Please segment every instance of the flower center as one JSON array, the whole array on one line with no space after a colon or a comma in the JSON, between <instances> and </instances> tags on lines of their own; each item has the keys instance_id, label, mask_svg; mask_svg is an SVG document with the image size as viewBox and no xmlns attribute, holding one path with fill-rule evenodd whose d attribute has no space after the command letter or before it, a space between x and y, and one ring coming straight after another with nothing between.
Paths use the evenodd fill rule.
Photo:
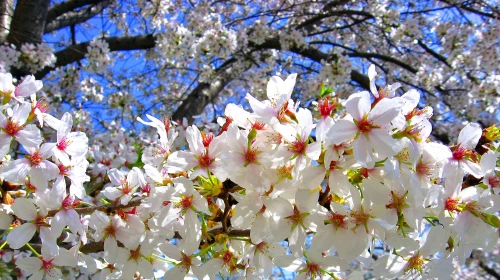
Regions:
<instances>
[{"instance_id":1,"label":"flower center","mask_svg":"<svg viewBox=\"0 0 500 280\"><path fill-rule=\"evenodd\" d=\"M208 154L208 152L205 152L200 156L198 160L199 160L200 165L204 167L209 167L209 166L212 162L212 160Z\"/></svg>"},{"instance_id":2,"label":"flower center","mask_svg":"<svg viewBox=\"0 0 500 280\"><path fill-rule=\"evenodd\" d=\"M31 166L37 166L45 159L37 152L36 152L30 156L28 156L28 158L30 161Z\"/></svg>"},{"instance_id":3,"label":"flower center","mask_svg":"<svg viewBox=\"0 0 500 280\"><path fill-rule=\"evenodd\" d=\"M402 214L403 209L408 208L409 206L406 202L406 198L408 194L408 191L400 197L395 191L391 191L391 197L392 195L391 201L392 202L386 205L386 209L393 209L397 211L398 215L398 216Z\"/></svg>"},{"instance_id":4,"label":"flower center","mask_svg":"<svg viewBox=\"0 0 500 280\"><path fill-rule=\"evenodd\" d=\"M257 161L257 153L256 149L250 149L246 150L246 148L244 153L245 159L245 165L247 165L256 161Z\"/></svg>"},{"instance_id":5,"label":"flower center","mask_svg":"<svg viewBox=\"0 0 500 280\"><path fill-rule=\"evenodd\" d=\"M415 270L420 272L421 274L422 272L422 266L424 263L424 261L422 257L418 254L416 255L411 257L408 261L407 268L406 266L405 272L412 270Z\"/></svg>"},{"instance_id":6,"label":"flower center","mask_svg":"<svg viewBox=\"0 0 500 280\"><path fill-rule=\"evenodd\" d=\"M350 214L353 219L354 217L354 221L353 221L357 226L362 225L366 225L370 217L370 215L366 213L355 211L354 211Z\"/></svg>"},{"instance_id":7,"label":"flower center","mask_svg":"<svg viewBox=\"0 0 500 280\"><path fill-rule=\"evenodd\" d=\"M72 142L65 138L64 138L59 142L58 142L56 146L58 150L63 151L65 151L67 148L71 143Z\"/></svg>"},{"instance_id":8,"label":"flower center","mask_svg":"<svg viewBox=\"0 0 500 280\"><path fill-rule=\"evenodd\" d=\"M319 265L315 263L307 263L306 274L314 279L317 274L318 276L321 272Z\"/></svg>"},{"instance_id":9,"label":"flower center","mask_svg":"<svg viewBox=\"0 0 500 280\"><path fill-rule=\"evenodd\" d=\"M11 136L16 136L18 132L22 129L22 126L15 122L9 119L5 128L6 135L7 134Z\"/></svg>"},{"instance_id":10,"label":"flower center","mask_svg":"<svg viewBox=\"0 0 500 280\"><path fill-rule=\"evenodd\" d=\"M258 244L257 243L255 251L258 252L263 252L269 248L270 247L267 242L262 242Z\"/></svg>"},{"instance_id":11,"label":"flower center","mask_svg":"<svg viewBox=\"0 0 500 280\"><path fill-rule=\"evenodd\" d=\"M108 236L115 237L116 235L116 229L110 222L110 226L109 224L104 230L105 236L108 237Z\"/></svg>"},{"instance_id":12,"label":"flower center","mask_svg":"<svg viewBox=\"0 0 500 280\"><path fill-rule=\"evenodd\" d=\"M295 141L289 146L289 150L294 153L297 154L303 154L306 149L306 143L301 141Z\"/></svg>"},{"instance_id":13,"label":"flower center","mask_svg":"<svg viewBox=\"0 0 500 280\"><path fill-rule=\"evenodd\" d=\"M189 209L192 205L193 196L188 196L190 197L183 197L180 202L180 206L184 209Z\"/></svg>"},{"instance_id":14,"label":"flower center","mask_svg":"<svg viewBox=\"0 0 500 280\"><path fill-rule=\"evenodd\" d=\"M130 250L130 255L129 260L133 260L137 262L140 257L141 257L140 246L135 250Z\"/></svg>"},{"instance_id":15,"label":"flower center","mask_svg":"<svg viewBox=\"0 0 500 280\"><path fill-rule=\"evenodd\" d=\"M445 206L444 208L449 211L455 211L460 212L460 210L458 208L459 202L457 198L454 199L449 197L450 198L447 198L445 202Z\"/></svg>"},{"instance_id":16,"label":"flower center","mask_svg":"<svg viewBox=\"0 0 500 280\"><path fill-rule=\"evenodd\" d=\"M300 213L300 212L295 204L294 207L292 215L289 216L284 219L289 219L292 223L292 227L294 228L299 224L301 224L305 229L305 227L303 224L303 219L309 215L309 213Z\"/></svg>"},{"instance_id":17,"label":"flower center","mask_svg":"<svg viewBox=\"0 0 500 280\"><path fill-rule=\"evenodd\" d=\"M44 273L48 273L54 266L52 263L52 259L50 260L46 260L42 259L42 269L46 272Z\"/></svg>"},{"instance_id":18,"label":"flower center","mask_svg":"<svg viewBox=\"0 0 500 280\"><path fill-rule=\"evenodd\" d=\"M228 250L226 250L222 257L222 259L224 263L225 264L229 266L230 265L233 258L233 254Z\"/></svg>"},{"instance_id":19,"label":"flower center","mask_svg":"<svg viewBox=\"0 0 500 280\"><path fill-rule=\"evenodd\" d=\"M323 118L330 116L333 110L336 106L338 104L334 101L331 105L328 98L325 98L322 100L323 101L318 103L318 109L320 113Z\"/></svg>"},{"instance_id":20,"label":"flower center","mask_svg":"<svg viewBox=\"0 0 500 280\"><path fill-rule=\"evenodd\" d=\"M500 177L496 176L493 176L488 178L488 182L492 189L493 188L500 188Z\"/></svg>"},{"instance_id":21,"label":"flower center","mask_svg":"<svg viewBox=\"0 0 500 280\"><path fill-rule=\"evenodd\" d=\"M179 265L183 266L188 272L192 264L192 260L190 256L188 256L182 252L180 253L182 254L181 263Z\"/></svg>"},{"instance_id":22,"label":"flower center","mask_svg":"<svg viewBox=\"0 0 500 280\"><path fill-rule=\"evenodd\" d=\"M432 174L433 170L433 166L427 165L421 161L417 164L416 169L417 173L421 176L430 177Z\"/></svg>"},{"instance_id":23,"label":"flower center","mask_svg":"<svg viewBox=\"0 0 500 280\"><path fill-rule=\"evenodd\" d=\"M331 213L333 214L330 214L328 223L332 223L336 230L337 230L340 228L347 229L347 221L346 223L347 216L345 215L340 214L336 213Z\"/></svg>"},{"instance_id":24,"label":"flower center","mask_svg":"<svg viewBox=\"0 0 500 280\"><path fill-rule=\"evenodd\" d=\"M372 125L372 123L366 118L368 117L365 117L357 123L357 125L359 132L363 133L367 133L371 132L373 128L376 128L376 126Z\"/></svg>"},{"instance_id":25,"label":"flower center","mask_svg":"<svg viewBox=\"0 0 500 280\"><path fill-rule=\"evenodd\" d=\"M455 160L459 161L463 160L466 155L468 150L460 145L459 144L453 152L452 155Z\"/></svg>"},{"instance_id":26,"label":"flower center","mask_svg":"<svg viewBox=\"0 0 500 280\"><path fill-rule=\"evenodd\" d=\"M62 202L61 207L64 209L70 209L75 207L79 205L80 203L80 202L75 200L72 196L67 195L63 201Z\"/></svg>"},{"instance_id":27,"label":"flower center","mask_svg":"<svg viewBox=\"0 0 500 280\"><path fill-rule=\"evenodd\" d=\"M67 176L67 172L71 169L70 166L64 166L63 164L59 164L58 167L60 172L60 176L61 175Z\"/></svg>"}]
</instances>

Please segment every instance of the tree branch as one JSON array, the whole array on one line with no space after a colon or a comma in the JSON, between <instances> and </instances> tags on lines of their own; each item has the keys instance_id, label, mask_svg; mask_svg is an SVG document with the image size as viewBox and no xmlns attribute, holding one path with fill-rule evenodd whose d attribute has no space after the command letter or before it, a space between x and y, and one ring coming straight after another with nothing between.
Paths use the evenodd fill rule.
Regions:
<instances>
[{"instance_id":1,"label":"tree branch","mask_svg":"<svg viewBox=\"0 0 500 280\"><path fill-rule=\"evenodd\" d=\"M76 9L83 7L87 5L94 5L107 0L70 0L55 5L50 8L47 13L46 22L48 23L54 20L58 17L62 15L75 10Z\"/></svg>"},{"instance_id":2,"label":"tree branch","mask_svg":"<svg viewBox=\"0 0 500 280\"><path fill-rule=\"evenodd\" d=\"M446 57L443 56L433 50L424 43L423 42L423 41L419 39L418 42L419 46L420 46L427 52L443 63L450 68L452 68L452 67L447 61Z\"/></svg>"},{"instance_id":3,"label":"tree branch","mask_svg":"<svg viewBox=\"0 0 500 280\"><path fill-rule=\"evenodd\" d=\"M191 92L186 99L183 101L171 117L175 120L182 120L185 116L191 124L194 115L200 114L204 110L205 106L215 99L227 84L232 80L237 77L238 73L233 64L236 62L243 62L234 58L228 60L221 66L217 68L210 83L206 82L198 84Z\"/></svg>"},{"instance_id":4,"label":"tree branch","mask_svg":"<svg viewBox=\"0 0 500 280\"><path fill-rule=\"evenodd\" d=\"M150 34L131 37L127 36L121 37L102 38L109 44L110 51L118 51L141 50L153 48L155 45L156 36ZM64 66L80 60L84 58L87 52L87 48L90 42L89 41L75 45L73 45L55 53L57 60L55 67L46 67L35 74L36 79L42 79L46 74L58 67Z\"/></svg>"},{"instance_id":5,"label":"tree branch","mask_svg":"<svg viewBox=\"0 0 500 280\"><path fill-rule=\"evenodd\" d=\"M68 26L77 24L85 21L91 18L100 13L110 4L110 0L105 0L98 3L84 8L77 11L71 11L66 13L59 16L53 20L47 22L44 32L45 34Z\"/></svg>"},{"instance_id":6,"label":"tree branch","mask_svg":"<svg viewBox=\"0 0 500 280\"><path fill-rule=\"evenodd\" d=\"M80 215L92 214L96 211L99 211L108 213L116 211L120 209L122 209L139 206L142 201L139 197L138 199L134 199L130 201L127 205L123 205L119 203L108 205L96 206L92 207L80 208L75 208L74 210ZM50 210L52 211L48 211L47 217L51 217L58 213L61 210Z\"/></svg>"}]
</instances>

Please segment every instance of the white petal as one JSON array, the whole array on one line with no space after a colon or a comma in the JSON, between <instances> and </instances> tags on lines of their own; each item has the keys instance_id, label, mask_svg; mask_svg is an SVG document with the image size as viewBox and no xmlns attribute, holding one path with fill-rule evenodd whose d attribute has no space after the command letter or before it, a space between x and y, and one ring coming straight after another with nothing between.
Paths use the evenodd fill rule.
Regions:
<instances>
[{"instance_id":1,"label":"white petal","mask_svg":"<svg viewBox=\"0 0 500 280\"><path fill-rule=\"evenodd\" d=\"M346 120L339 120L331 127L326 136L328 140L332 143L337 145L350 140L355 137L356 134L358 130L357 126L352 121Z\"/></svg>"},{"instance_id":2,"label":"white petal","mask_svg":"<svg viewBox=\"0 0 500 280\"><path fill-rule=\"evenodd\" d=\"M16 266L20 268L21 269L28 271L32 273L41 269L42 267L42 260L36 257L25 257L27 258L23 258L16 260Z\"/></svg>"},{"instance_id":3,"label":"white petal","mask_svg":"<svg viewBox=\"0 0 500 280\"><path fill-rule=\"evenodd\" d=\"M175 260L180 260L182 259L182 255L176 245L166 242L159 246L159 248L166 256Z\"/></svg>"},{"instance_id":4,"label":"white petal","mask_svg":"<svg viewBox=\"0 0 500 280\"><path fill-rule=\"evenodd\" d=\"M22 219L26 221L32 221L36 219L37 217L37 211L35 206L31 200L30 199L22 198L17 198L12 206L12 209L16 215L17 216Z\"/></svg>"},{"instance_id":5,"label":"white petal","mask_svg":"<svg viewBox=\"0 0 500 280\"><path fill-rule=\"evenodd\" d=\"M370 96L368 92L364 91L364 92L357 93L350 96L345 105L347 110L354 119L359 120L363 119L364 116L370 112L371 106Z\"/></svg>"},{"instance_id":6,"label":"white petal","mask_svg":"<svg viewBox=\"0 0 500 280\"><path fill-rule=\"evenodd\" d=\"M371 64L368 70L368 75L370 82L370 90L375 97L378 98L379 96L375 83L375 78L377 75L375 67L375 65Z\"/></svg>"},{"instance_id":7,"label":"white petal","mask_svg":"<svg viewBox=\"0 0 500 280\"><path fill-rule=\"evenodd\" d=\"M373 168L375 164L375 160L373 158L373 154L372 150L371 143L367 138L365 134L361 134L358 138L354 140L353 146L354 152L355 157L359 163L363 166L367 168Z\"/></svg>"},{"instance_id":8,"label":"white petal","mask_svg":"<svg viewBox=\"0 0 500 280\"><path fill-rule=\"evenodd\" d=\"M482 130L480 125L476 123L469 123L463 128L459 134L458 139L458 143L459 143L463 146L468 149L473 150L477 144L481 136L482 132Z\"/></svg>"},{"instance_id":9,"label":"white petal","mask_svg":"<svg viewBox=\"0 0 500 280\"><path fill-rule=\"evenodd\" d=\"M9 228L13 220L13 218L11 215L7 214L4 212L0 212L0 229L5 230Z\"/></svg>"},{"instance_id":10,"label":"white petal","mask_svg":"<svg viewBox=\"0 0 500 280\"><path fill-rule=\"evenodd\" d=\"M12 249L18 249L20 248L30 241L36 231L36 227L34 224L30 223L26 223L16 227L8 234L7 238L7 242Z\"/></svg>"},{"instance_id":11,"label":"white petal","mask_svg":"<svg viewBox=\"0 0 500 280\"><path fill-rule=\"evenodd\" d=\"M401 102L397 102L401 99L392 98L394 99L384 98L378 102L376 106L369 112L368 120L372 122L376 125L384 126L389 124L399 113L403 104L405 104Z\"/></svg>"}]
</instances>

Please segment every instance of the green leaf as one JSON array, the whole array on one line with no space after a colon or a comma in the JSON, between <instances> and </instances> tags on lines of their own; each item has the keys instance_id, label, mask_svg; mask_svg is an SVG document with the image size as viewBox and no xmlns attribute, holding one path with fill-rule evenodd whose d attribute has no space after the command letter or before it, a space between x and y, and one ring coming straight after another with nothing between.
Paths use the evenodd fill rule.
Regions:
<instances>
[{"instance_id":1,"label":"green leaf","mask_svg":"<svg viewBox=\"0 0 500 280\"><path fill-rule=\"evenodd\" d=\"M257 130L254 128L252 128L248 135L248 142L247 146L249 150L251 145L251 144L254 139L255 139L257 134Z\"/></svg>"},{"instance_id":2,"label":"green leaf","mask_svg":"<svg viewBox=\"0 0 500 280\"><path fill-rule=\"evenodd\" d=\"M496 228L500 228L500 221L499 217L493 214L483 212L475 210L470 210L471 213L475 216L479 218L484 222Z\"/></svg>"},{"instance_id":3,"label":"green leaf","mask_svg":"<svg viewBox=\"0 0 500 280\"><path fill-rule=\"evenodd\" d=\"M322 98L329 95L335 91L330 87L326 87L324 86L326 85L322 84L320 92L320 97L322 97Z\"/></svg>"}]
</instances>

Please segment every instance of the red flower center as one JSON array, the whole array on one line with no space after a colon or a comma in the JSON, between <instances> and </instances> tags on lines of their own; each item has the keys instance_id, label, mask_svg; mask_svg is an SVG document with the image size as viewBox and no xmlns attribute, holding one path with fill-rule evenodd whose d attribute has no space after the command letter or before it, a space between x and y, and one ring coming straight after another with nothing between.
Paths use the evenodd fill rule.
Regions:
<instances>
[{"instance_id":1,"label":"red flower center","mask_svg":"<svg viewBox=\"0 0 500 280\"><path fill-rule=\"evenodd\" d=\"M333 225L334 225L335 229L342 228L346 229L347 227L346 219L347 217L348 216L336 213L331 213L329 219Z\"/></svg>"},{"instance_id":2,"label":"red flower center","mask_svg":"<svg viewBox=\"0 0 500 280\"><path fill-rule=\"evenodd\" d=\"M460 212L460 209L459 211L458 206L459 202L457 198L454 199L449 197L450 198L447 198L445 202L445 206L444 208L449 211L455 211Z\"/></svg>"},{"instance_id":3,"label":"red flower center","mask_svg":"<svg viewBox=\"0 0 500 280\"><path fill-rule=\"evenodd\" d=\"M209 167L212 162L212 160L208 154L208 152L206 152L204 153L198 158L200 159L198 159L201 166L205 167Z\"/></svg>"},{"instance_id":4,"label":"red flower center","mask_svg":"<svg viewBox=\"0 0 500 280\"><path fill-rule=\"evenodd\" d=\"M365 117L365 118L358 122L357 127L358 125L358 130L362 133L367 133L371 132L374 127L370 121Z\"/></svg>"},{"instance_id":5,"label":"red flower center","mask_svg":"<svg viewBox=\"0 0 500 280\"><path fill-rule=\"evenodd\" d=\"M67 172L71 169L70 166L64 166L63 164L59 164L58 166L60 173L60 175L67 175Z\"/></svg>"},{"instance_id":6,"label":"red flower center","mask_svg":"<svg viewBox=\"0 0 500 280\"><path fill-rule=\"evenodd\" d=\"M7 134L11 136L16 136L18 132L22 129L22 126L14 122L10 119L9 119L5 128L6 135Z\"/></svg>"},{"instance_id":7,"label":"red flower center","mask_svg":"<svg viewBox=\"0 0 500 280\"><path fill-rule=\"evenodd\" d=\"M321 271L319 265L315 263L307 263L306 274L307 275L313 277L314 277L321 274Z\"/></svg>"},{"instance_id":8,"label":"red flower center","mask_svg":"<svg viewBox=\"0 0 500 280\"><path fill-rule=\"evenodd\" d=\"M183 197L180 202L180 206L184 209L189 209L192 205L193 196L188 196L190 197Z\"/></svg>"},{"instance_id":9,"label":"red flower center","mask_svg":"<svg viewBox=\"0 0 500 280\"><path fill-rule=\"evenodd\" d=\"M299 141L295 141L289 146L289 150L294 153L297 154L303 154L306 149L306 146L305 142Z\"/></svg>"},{"instance_id":10,"label":"red flower center","mask_svg":"<svg viewBox=\"0 0 500 280\"><path fill-rule=\"evenodd\" d=\"M492 189L493 188L500 188L500 177L496 176L492 177L494 176L488 178L488 182Z\"/></svg>"},{"instance_id":11,"label":"red flower center","mask_svg":"<svg viewBox=\"0 0 500 280\"><path fill-rule=\"evenodd\" d=\"M50 260L46 260L42 259L42 269L47 273L55 266L52 263L52 259Z\"/></svg>"},{"instance_id":12,"label":"red flower center","mask_svg":"<svg viewBox=\"0 0 500 280\"><path fill-rule=\"evenodd\" d=\"M460 161L464 159L464 158L467 154L467 149L461 145L459 144L453 152L453 159Z\"/></svg>"},{"instance_id":13,"label":"red flower center","mask_svg":"<svg viewBox=\"0 0 500 280\"><path fill-rule=\"evenodd\" d=\"M35 153L28 157L30 161L31 166L37 166L45 159L37 152L35 152Z\"/></svg>"},{"instance_id":14,"label":"red flower center","mask_svg":"<svg viewBox=\"0 0 500 280\"><path fill-rule=\"evenodd\" d=\"M257 151L254 149L245 150L244 154L245 158L246 164L248 164L256 161L257 159Z\"/></svg>"},{"instance_id":15,"label":"red flower center","mask_svg":"<svg viewBox=\"0 0 500 280\"><path fill-rule=\"evenodd\" d=\"M68 139L64 138L62 140L58 142L56 146L58 150L63 151L65 151L70 144L71 143Z\"/></svg>"}]
</instances>

